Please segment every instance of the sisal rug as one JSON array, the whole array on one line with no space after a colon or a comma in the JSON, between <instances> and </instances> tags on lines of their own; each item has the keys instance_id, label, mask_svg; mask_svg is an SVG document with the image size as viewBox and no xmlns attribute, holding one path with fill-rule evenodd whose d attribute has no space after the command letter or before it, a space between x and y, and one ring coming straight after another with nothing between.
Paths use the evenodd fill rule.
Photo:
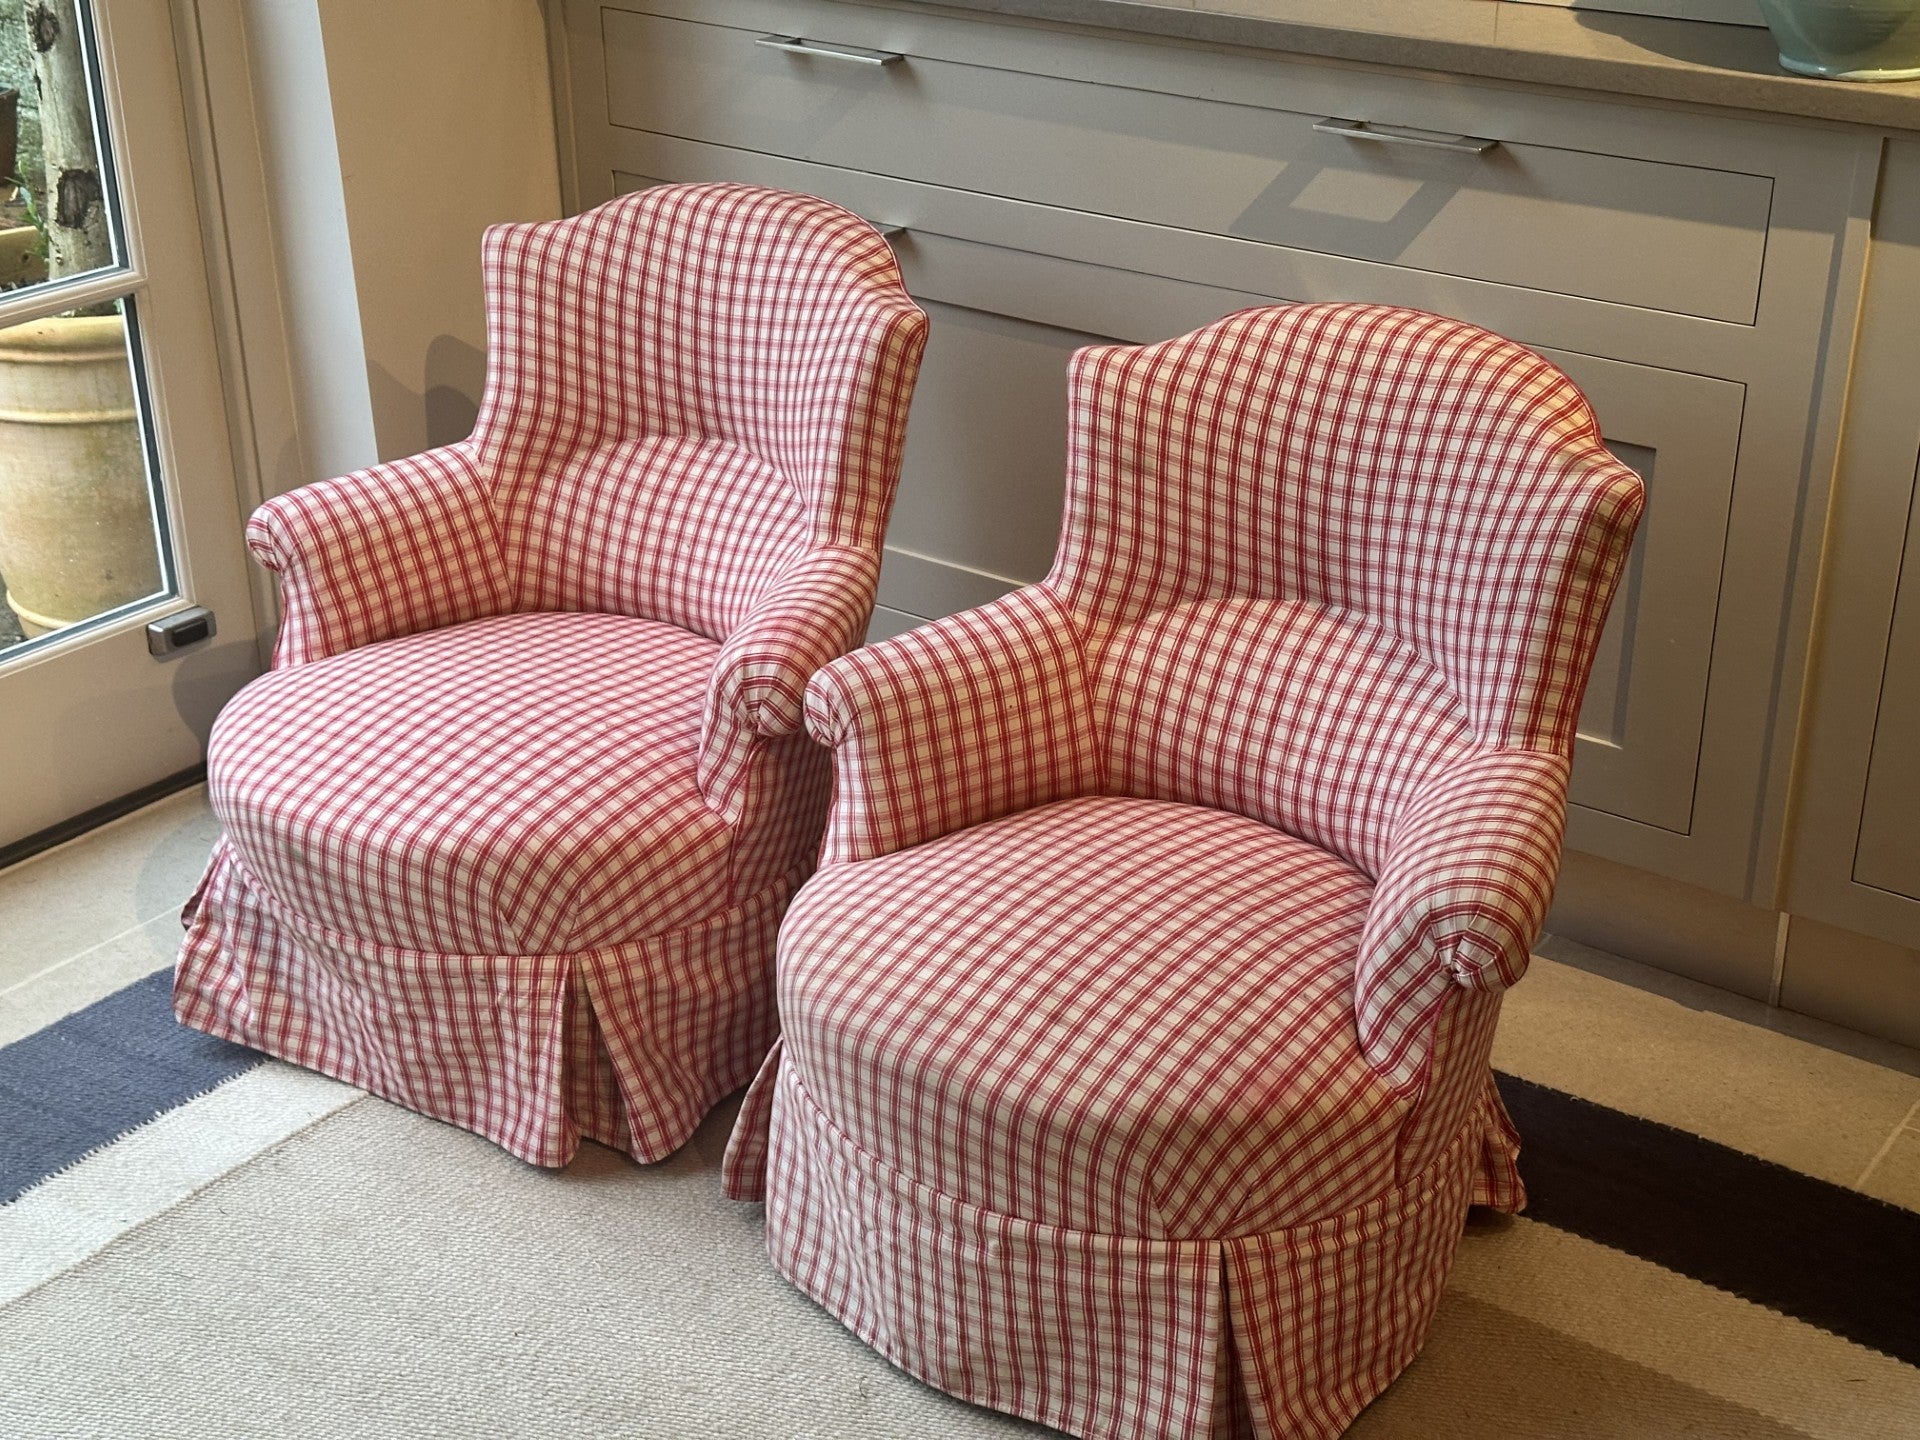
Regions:
<instances>
[{"instance_id":1,"label":"sisal rug","mask_svg":"<svg viewBox=\"0 0 1920 1440\"><path fill-rule=\"evenodd\" d=\"M716 1171L729 1117L717 1114L681 1155L646 1171L593 1146L565 1173L536 1173L480 1141L369 1099L358 1099L0 1310L0 1433L10 1437L440 1436L503 1437L990 1437L1044 1432L952 1401L891 1369L775 1276L761 1251L758 1210L720 1199ZM1903 1363L1657 1266L1526 1219L1470 1230L1426 1353L1349 1433L1358 1440L1458 1437L1911 1437L1920 1423L1920 1375Z\"/></svg>"},{"instance_id":2,"label":"sisal rug","mask_svg":"<svg viewBox=\"0 0 1920 1440\"><path fill-rule=\"evenodd\" d=\"M535 1172L482 1141L273 1062L246 1071L0 1208L0 1437L697 1437L994 1437L1050 1433L949 1399L892 1369L776 1276L763 1255L759 1209L722 1200L717 1175L732 1108L724 1106L678 1156L648 1169L592 1145L563 1173ZM1471 1225L1425 1353L1349 1431L1354 1440L1444 1440L1470 1437L1908 1440L1920 1433L1920 1371L1900 1358L1912 1313L1920 1269L1914 1215L1729 1151L1535 1086L1509 1091L1523 1115L1538 1217ZM1695 1222L1653 1224L1660 1205Z\"/></svg>"}]
</instances>

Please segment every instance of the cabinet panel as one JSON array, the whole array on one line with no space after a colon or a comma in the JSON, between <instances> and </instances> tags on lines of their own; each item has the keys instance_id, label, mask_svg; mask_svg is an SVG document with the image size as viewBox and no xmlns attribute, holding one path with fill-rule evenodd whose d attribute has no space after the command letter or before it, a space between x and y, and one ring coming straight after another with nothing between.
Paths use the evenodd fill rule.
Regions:
<instances>
[{"instance_id":1,"label":"cabinet panel","mask_svg":"<svg viewBox=\"0 0 1920 1440\"><path fill-rule=\"evenodd\" d=\"M1920 901L1920 508L1918 504L1909 525L1886 655L1866 779L1864 803L1853 877L1857 882Z\"/></svg>"},{"instance_id":2,"label":"cabinet panel","mask_svg":"<svg viewBox=\"0 0 1920 1440\"><path fill-rule=\"evenodd\" d=\"M1043 577L1056 548L1063 503L1066 361L1074 349L1110 339L923 298L933 325L910 420L902 484L887 537L889 547L1023 584Z\"/></svg>"},{"instance_id":3,"label":"cabinet panel","mask_svg":"<svg viewBox=\"0 0 1920 1440\"><path fill-rule=\"evenodd\" d=\"M873 643L918 627L927 622L924 617L893 609L883 604L876 607L865 636L866 643Z\"/></svg>"},{"instance_id":4,"label":"cabinet panel","mask_svg":"<svg viewBox=\"0 0 1920 1440\"><path fill-rule=\"evenodd\" d=\"M1753 321L1773 191L1770 177L1530 141L1512 114L1484 152L1405 140L1406 128L1338 135L1315 127L1328 117L1283 108L1289 88L1278 84L1272 109L913 55L891 65L865 65L762 47L757 29L610 10L605 17L608 115L619 126L1035 202L1511 285L1743 323ZM752 20L752 8L705 6L716 18ZM766 19L802 23L813 7L799 6ZM1347 110L1371 108L1365 91L1347 97ZM1121 177L1149 175L1152 184L1126 184Z\"/></svg>"},{"instance_id":5,"label":"cabinet panel","mask_svg":"<svg viewBox=\"0 0 1920 1440\"><path fill-rule=\"evenodd\" d=\"M1551 350L1543 351L1589 395L1611 448L1647 483L1647 506L1622 583L1603 634L1579 727L1570 825L1577 834L1585 822L1581 809L1687 834L1691 827L1744 395L1742 387L1728 382Z\"/></svg>"},{"instance_id":6,"label":"cabinet panel","mask_svg":"<svg viewBox=\"0 0 1920 1440\"><path fill-rule=\"evenodd\" d=\"M1822 573L1813 665L1795 785L1795 818L1785 907L1796 916L1789 933L1788 986L1816 1012L1852 1017L1882 980L1865 980L1834 1009L1847 987L1841 976L1818 973L1827 966L1845 968L1845 932L1858 932L1905 952L1920 951L1920 486L1920 327L1920 141L1889 144L1848 401L1847 441L1836 480ZM1826 944L1803 943L1803 916L1835 926ZM1883 976L1899 968L1863 963Z\"/></svg>"}]
</instances>

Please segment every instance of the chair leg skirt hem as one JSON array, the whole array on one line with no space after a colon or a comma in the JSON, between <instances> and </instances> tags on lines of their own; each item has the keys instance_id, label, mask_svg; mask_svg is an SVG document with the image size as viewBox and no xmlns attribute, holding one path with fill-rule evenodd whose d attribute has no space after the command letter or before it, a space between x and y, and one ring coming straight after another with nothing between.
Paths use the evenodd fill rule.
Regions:
<instances>
[{"instance_id":1,"label":"chair leg skirt hem","mask_svg":"<svg viewBox=\"0 0 1920 1440\"><path fill-rule=\"evenodd\" d=\"M686 1142L715 1103L749 1082L778 1031L770 978L777 925L803 872L798 869L740 905L685 928L583 952L522 956L438 954L376 944L307 926L266 893L223 840L187 913L188 931L175 974L174 1008L181 1023L336 1078L409 1109L481 1135L531 1165L565 1166L584 1137L619 1149L646 1163L664 1158ZM454 1034L443 1021L448 1014L470 1017Z\"/></svg>"},{"instance_id":2,"label":"chair leg skirt hem","mask_svg":"<svg viewBox=\"0 0 1920 1440\"><path fill-rule=\"evenodd\" d=\"M787 1064L776 1080L768 1161L767 1230L770 1256L779 1271L895 1366L956 1397L1093 1440L1236 1436L1276 1440L1331 1440L1410 1363L1423 1343L1485 1168L1511 1158L1484 1104L1428 1168L1397 1188L1335 1215L1268 1233L1212 1239L1168 1239L1079 1232L984 1210L927 1187L860 1149L815 1105Z\"/></svg>"}]
</instances>

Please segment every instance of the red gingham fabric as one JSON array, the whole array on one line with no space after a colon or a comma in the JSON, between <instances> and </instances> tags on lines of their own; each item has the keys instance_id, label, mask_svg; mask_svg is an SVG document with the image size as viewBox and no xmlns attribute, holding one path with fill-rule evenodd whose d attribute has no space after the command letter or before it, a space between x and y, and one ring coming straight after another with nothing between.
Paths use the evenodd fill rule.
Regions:
<instances>
[{"instance_id":1,"label":"red gingham fabric","mask_svg":"<svg viewBox=\"0 0 1920 1440\"><path fill-rule=\"evenodd\" d=\"M730 1194L767 1198L770 1250L781 1270L902 1367L966 1398L1089 1436L1333 1436L1406 1365L1423 1339L1470 1202L1520 1208L1517 1149L1487 1062L1502 989L1520 977L1553 888L1574 719L1598 634L1643 502L1639 479L1606 452L1584 398L1540 357L1476 328L1422 313L1354 304L1252 310L1158 346L1083 350L1072 361L1068 507L1058 560L1043 583L828 663L806 690L807 726L834 749L836 786L821 867L782 924L778 984L783 1036L748 1093L725 1167Z\"/></svg>"},{"instance_id":2,"label":"red gingham fabric","mask_svg":"<svg viewBox=\"0 0 1920 1440\"><path fill-rule=\"evenodd\" d=\"M314 926L276 900L249 872L230 841L223 838L190 908L190 926L176 981L176 1009L184 1024L297 1061L409 1108L476 1132L534 1165L564 1166L584 1136L652 1161L677 1150L716 1101L747 1083L777 1022L766 969L780 915L801 872L731 908L708 915L685 927L583 951L527 955L461 954L376 944Z\"/></svg>"},{"instance_id":3,"label":"red gingham fabric","mask_svg":"<svg viewBox=\"0 0 1920 1440\"><path fill-rule=\"evenodd\" d=\"M249 550L262 565L279 575L283 618L272 659L276 669L310 663L361 645L511 610L511 585L501 560L486 487L469 441L308 486L270 502L254 514L245 532Z\"/></svg>"},{"instance_id":4,"label":"red gingham fabric","mask_svg":"<svg viewBox=\"0 0 1920 1440\"><path fill-rule=\"evenodd\" d=\"M678 627L616 615L538 613L497 617L352 650L313 665L271 672L243 690L218 718L209 747L211 801L253 878L307 923L378 944L459 954L540 954L592 949L636 935L676 929L729 902L730 826L703 802L695 777L702 694L718 647Z\"/></svg>"},{"instance_id":5,"label":"red gingham fabric","mask_svg":"<svg viewBox=\"0 0 1920 1440\"><path fill-rule=\"evenodd\" d=\"M1161 801L1090 797L1017 813L858 865L827 867L790 910L778 987L788 1065L811 1098L875 1158L958 1200L1046 1225L1156 1237L1266 1231L1392 1182L1393 1146L1408 1104L1364 1059L1352 1017L1353 962L1373 887L1327 852L1241 815ZM885 893L900 929L879 929L864 896ZM923 1137L966 1136L965 1148L928 1147ZM990 1045L973 1032L980 1016L994 1017ZM1029 1148L1039 1136L1048 1147L1039 1164Z\"/></svg>"},{"instance_id":6,"label":"red gingham fabric","mask_svg":"<svg viewBox=\"0 0 1920 1440\"><path fill-rule=\"evenodd\" d=\"M183 1021L316 1068L482 1134L536 1164L564 1164L583 1133L652 1160L680 1145L715 1099L748 1080L774 1035L770 956L780 911L815 856L829 787L828 755L803 734L802 697L812 671L856 642L868 618L926 324L881 237L856 216L814 198L736 185L660 186L559 223L494 227L483 246L489 321L489 385L474 435L463 443L298 490L263 505L247 529L252 553L280 575L285 616L272 668L224 711L209 750L210 796L226 832L195 902L175 984Z\"/></svg>"}]
</instances>

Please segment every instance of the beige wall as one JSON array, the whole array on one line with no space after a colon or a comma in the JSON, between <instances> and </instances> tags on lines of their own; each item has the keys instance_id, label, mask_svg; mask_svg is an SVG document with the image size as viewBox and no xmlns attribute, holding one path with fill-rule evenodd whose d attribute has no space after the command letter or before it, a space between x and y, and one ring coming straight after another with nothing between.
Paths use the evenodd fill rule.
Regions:
<instances>
[{"instance_id":1,"label":"beige wall","mask_svg":"<svg viewBox=\"0 0 1920 1440\"><path fill-rule=\"evenodd\" d=\"M318 0L376 444L380 458L388 459L461 438L471 429L484 379L485 331L479 256L482 231L493 222L556 218L560 204L545 30L541 0Z\"/></svg>"},{"instance_id":2,"label":"beige wall","mask_svg":"<svg viewBox=\"0 0 1920 1440\"><path fill-rule=\"evenodd\" d=\"M245 500L252 502L377 459L329 86L315 0L200 0L197 8L206 133L201 151L202 185L215 202L208 246L226 260L227 273L213 285L229 356L243 396L236 432Z\"/></svg>"}]
</instances>

